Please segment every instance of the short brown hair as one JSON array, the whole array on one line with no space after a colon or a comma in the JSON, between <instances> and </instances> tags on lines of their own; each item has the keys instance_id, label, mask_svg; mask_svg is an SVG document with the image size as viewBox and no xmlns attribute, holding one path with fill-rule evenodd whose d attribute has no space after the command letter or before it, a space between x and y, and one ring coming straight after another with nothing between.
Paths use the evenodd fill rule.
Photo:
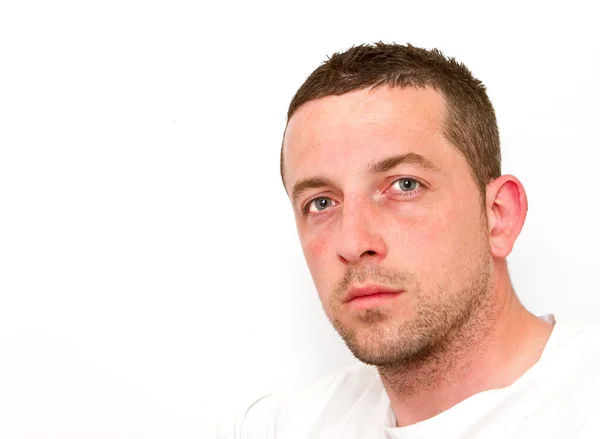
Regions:
<instances>
[{"instance_id":1,"label":"short brown hair","mask_svg":"<svg viewBox=\"0 0 600 439\"><path fill-rule=\"evenodd\" d=\"M340 95L356 90L387 85L391 87L431 87L440 92L445 97L447 113L444 122L444 135L464 156L470 165L474 177L485 200L485 191L488 183L501 175L501 158L499 136L494 109L488 97L483 83L474 77L465 65L445 56L437 49L428 50L409 45L379 43L355 46L344 52L334 54L330 57L310 75L298 90L290 103L287 115L288 122L294 113L304 104L310 101L333 95ZM283 179L283 147L281 157L281 174Z\"/></svg>"}]
</instances>

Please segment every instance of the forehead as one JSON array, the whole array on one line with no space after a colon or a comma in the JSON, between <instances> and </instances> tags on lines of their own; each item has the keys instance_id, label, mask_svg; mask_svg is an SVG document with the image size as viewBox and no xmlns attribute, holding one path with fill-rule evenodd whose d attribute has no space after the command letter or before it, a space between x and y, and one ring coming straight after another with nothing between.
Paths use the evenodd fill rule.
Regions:
<instances>
[{"instance_id":1,"label":"forehead","mask_svg":"<svg viewBox=\"0 0 600 439\"><path fill-rule=\"evenodd\" d=\"M357 171L386 156L412 152L423 155L436 162L443 162L458 152L448 145L442 133L445 103L441 94L431 88L392 88L385 86L374 89L365 89L338 96L330 96L309 102L300 107L290 120L285 133L283 148L285 185L289 188L296 180L316 174L339 173Z\"/></svg>"}]
</instances>

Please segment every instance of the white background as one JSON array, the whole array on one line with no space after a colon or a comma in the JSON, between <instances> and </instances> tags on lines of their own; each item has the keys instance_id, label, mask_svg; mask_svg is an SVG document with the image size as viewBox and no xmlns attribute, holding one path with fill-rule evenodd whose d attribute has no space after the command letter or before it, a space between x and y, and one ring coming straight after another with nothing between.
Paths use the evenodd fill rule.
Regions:
<instances>
[{"instance_id":1,"label":"white background","mask_svg":"<svg viewBox=\"0 0 600 439\"><path fill-rule=\"evenodd\" d=\"M438 48L466 63L487 86L497 111L503 145L504 171L519 176L528 191L531 211L510 262L514 285L525 304L536 313L554 312L570 320L599 321L600 213L598 206L600 91L600 34L593 2L428 2L404 1L320 2L44 1L7 1L0 6L0 438L206 438L215 418L232 414L244 403L264 393L314 379L330 369L353 361L323 316L297 240L293 218L278 173L279 150L288 102L301 82L330 53L361 43L382 40Z\"/></svg>"}]
</instances>

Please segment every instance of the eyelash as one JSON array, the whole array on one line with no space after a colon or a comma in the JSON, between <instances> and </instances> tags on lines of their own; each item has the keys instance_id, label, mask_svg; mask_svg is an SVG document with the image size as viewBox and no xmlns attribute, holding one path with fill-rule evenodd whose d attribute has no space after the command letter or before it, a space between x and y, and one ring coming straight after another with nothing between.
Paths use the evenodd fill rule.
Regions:
<instances>
[{"instance_id":1,"label":"eyelash","mask_svg":"<svg viewBox=\"0 0 600 439\"><path fill-rule=\"evenodd\" d=\"M400 197L412 197L414 193L419 192L424 185L418 180L414 178L410 177L402 177L392 181L392 182L384 192L386 192L395 184L401 181L406 180L410 180L417 184L416 188L410 191L403 191L399 190L396 194L407 194L405 195L400 195ZM328 199L332 201L334 200L329 197L323 196L318 196L311 199L306 203L302 209L302 211L305 216L313 215L317 215L321 212L314 213L310 213L309 211L311 204L317 200L322 199Z\"/></svg>"}]
</instances>

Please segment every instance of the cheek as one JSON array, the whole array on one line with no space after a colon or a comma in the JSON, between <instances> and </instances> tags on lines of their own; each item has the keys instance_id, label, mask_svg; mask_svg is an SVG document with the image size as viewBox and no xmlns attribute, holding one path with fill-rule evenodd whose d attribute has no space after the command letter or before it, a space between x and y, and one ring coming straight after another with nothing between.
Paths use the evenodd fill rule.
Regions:
<instances>
[{"instance_id":1,"label":"cheek","mask_svg":"<svg viewBox=\"0 0 600 439\"><path fill-rule=\"evenodd\" d=\"M327 244L326 240L317 236L313 236L303 241L303 246L304 252L307 258L314 259L318 260L324 258L327 252Z\"/></svg>"},{"instance_id":2,"label":"cheek","mask_svg":"<svg viewBox=\"0 0 600 439\"><path fill-rule=\"evenodd\" d=\"M416 273L419 272L423 274L429 273L433 275L437 272L441 272L452 269L469 251L469 245L472 245L477 234L473 222L457 209L452 208L442 209L439 205L434 209L430 210L426 213L411 217L396 218L385 227L388 231L389 243L395 258L403 261L399 264Z\"/></svg>"},{"instance_id":3,"label":"cheek","mask_svg":"<svg viewBox=\"0 0 600 439\"><path fill-rule=\"evenodd\" d=\"M309 269L318 289L325 278L325 274L330 271L331 260L330 243L325 237L320 234L312 233L301 233L300 238L304 255Z\"/></svg>"},{"instance_id":4,"label":"cheek","mask_svg":"<svg viewBox=\"0 0 600 439\"><path fill-rule=\"evenodd\" d=\"M298 232L303 252L306 260L310 267L315 261L319 261L325 256L327 243L325 239L318 233L313 230L304 230L299 227Z\"/></svg>"},{"instance_id":5,"label":"cheek","mask_svg":"<svg viewBox=\"0 0 600 439\"><path fill-rule=\"evenodd\" d=\"M307 265L310 272L319 297L325 309L328 310L329 298L335 284L339 279L335 277L337 272L334 265L335 257L330 250L330 243L325 239L318 236L302 239L302 246Z\"/></svg>"}]
</instances>

